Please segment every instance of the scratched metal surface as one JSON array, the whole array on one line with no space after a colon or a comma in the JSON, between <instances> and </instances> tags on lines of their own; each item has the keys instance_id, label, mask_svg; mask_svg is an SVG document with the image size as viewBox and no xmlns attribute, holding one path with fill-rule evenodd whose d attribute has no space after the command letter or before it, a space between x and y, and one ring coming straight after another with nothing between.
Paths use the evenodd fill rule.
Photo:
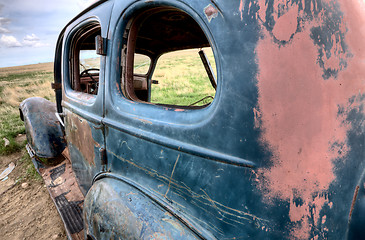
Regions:
<instances>
[{"instance_id":1,"label":"scratched metal surface","mask_svg":"<svg viewBox=\"0 0 365 240\"><path fill-rule=\"evenodd\" d=\"M81 191L85 195L91 186L93 178L102 168L100 160L100 154L99 150L103 145L104 140L103 137L103 132L99 125L88 121L80 116L73 113L66 109L65 110L66 115L65 122L65 131L70 157L72 160L72 167L78 181Z\"/></svg>"},{"instance_id":2,"label":"scratched metal surface","mask_svg":"<svg viewBox=\"0 0 365 240\"><path fill-rule=\"evenodd\" d=\"M202 0L158 1L120 1L103 3L76 19L66 30L64 44L68 46L67 35L84 18L96 16L102 22L102 36L108 38L108 54L102 57L101 84L98 95L90 98L81 94L71 93L66 76L64 82L63 106L69 110L66 121L79 129L84 128L93 139L81 143L79 137L68 131L69 145L72 163L79 162L78 179L85 179L85 193L91 185L92 175L97 173L92 190L85 201L86 224L95 236L103 236L99 227L116 229L113 234L122 235L131 222L122 221L122 216L127 215L140 224L153 224L164 211L179 219L185 232L194 233L196 237L212 239L343 239L347 237L357 239L362 235L364 200L364 128L363 121L365 61L364 39L365 11L364 2L359 0L278 0L214 1ZM120 79L120 47L126 20L145 7L154 7L162 5L181 9L194 17L207 36L216 58L218 83L216 98L209 107L197 110L170 108L129 101L124 98L118 86ZM158 204L156 218L143 218L138 215L149 209L125 202L126 191L137 195L136 202ZM110 203L109 198L117 202L121 217L113 215L114 220L108 225L105 207ZM101 171L99 147L107 149L107 171ZM136 228L134 237L141 237L142 228ZM79 127L79 121L85 120L87 124ZM63 63L67 67L67 55ZM64 76L69 73L64 69Z\"/></svg>"}]
</instances>

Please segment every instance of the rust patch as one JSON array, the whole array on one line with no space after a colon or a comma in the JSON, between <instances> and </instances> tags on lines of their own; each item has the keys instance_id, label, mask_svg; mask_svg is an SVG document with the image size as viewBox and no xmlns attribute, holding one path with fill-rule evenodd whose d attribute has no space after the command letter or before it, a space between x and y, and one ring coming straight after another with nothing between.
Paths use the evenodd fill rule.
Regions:
<instances>
[{"instance_id":1,"label":"rust patch","mask_svg":"<svg viewBox=\"0 0 365 240\"><path fill-rule=\"evenodd\" d=\"M358 195L359 187L360 186L356 186L356 187L353 198L350 211L349 216L349 223L351 220L352 214L356 200Z\"/></svg>"},{"instance_id":2,"label":"rust patch","mask_svg":"<svg viewBox=\"0 0 365 240\"><path fill-rule=\"evenodd\" d=\"M82 210L83 206L83 202L84 198L81 192L72 169L71 163L67 158L59 164L55 166L49 166L44 168L40 168L39 172L44 180L50 195L58 209L63 220L66 225L66 231L69 238L74 240L83 239L84 234L84 230L80 227L80 231L73 233L71 228L67 223L71 215L75 218L73 220L77 219L81 222L81 216L76 217L75 213L72 214L59 209L62 205L57 205L56 199L60 196L64 195L65 199L69 202L79 203L77 204ZM60 171L59 174L54 174L56 169L61 167L64 166L64 171ZM64 153L69 152L65 150ZM73 223L76 224L76 222Z\"/></svg>"},{"instance_id":3,"label":"rust patch","mask_svg":"<svg viewBox=\"0 0 365 240\"><path fill-rule=\"evenodd\" d=\"M79 117L72 113L68 113L66 118L67 122L66 127L66 136L69 142L73 144L81 153L89 164L95 166L94 158L95 158L94 148L97 144L92 137L92 133L91 128L86 120Z\"/></svg>"},{"instance_id":4,"label":"rust patch","mask_svg":"<svg viewBox=\"0 0 365 240\"><path fill-rule=\"evenodd\" d=\"M70 160L70 157L68 148L66 147L62 153L62 154L66 159Z\"/></svg>"},{"instance_id":5,"label":"rust patch","mask_svg":"<svg viewBox=\"0 0 365 240\"><path fill-rule=\"evenodd\" d=\"M320 213L324 205L331 207L333 203L328 201L327 195L329 186L335 180L333 160L338 159L344 161L346 154L350 149L346 144L347 140L347 132L350 127L344 115L339 114L339 106L351 110L364 103L359 97L364 94L365 56L362 43L365 36L364 2L353 0L339 1L344 16L337 31L331 32L325 28L327 19L324 11L328 11L337 6L331 5L329 1L323 1L327 8L315 18L301 22L301 29L293 34L296 24L295 19L299 19L303 13L299 11L296 4L291 5L285 14L277 15L272 30L262 27L263 31L256 50L258 59L259 73L257 77L259 93L258 105L260 121L257 120L258 115L255 114L255 128L258 122L262 131L262 142L268 146L273 154L271 160L272 166L259 172L260 177L260 186L267 191L267 199L280 199L286 201L290 204L289 216L294 225L292 232L292 237L298 239L308 239L312 222L318 227L321 223ZM328 31L331 35L331 50L324 49L324 44L314 37L313 29L320 31ZM265 1L259 1L260 9L266 9ZM349 99L355 98L360 102L349 103ZM277 0L273 6L277 6L284 1ZM284 44L278 40L291 40ZM344 51L343 45L347 45L347 54ZM325 74L332 71L337 74ZM315 209L312 214L310 209Z\"/></svg>"},{"instance_id":6,"label":"rust patch","mask_svg":"<svg viewBox=\"0 0 365 240\"><path fill-rule=\"evenodd\" d=\"M218 15L218 9L217 9L211 4L208 5L208 6L204 8L204 12L206 17L207 17L207 18L210 23L212 19L217 17Z\"/></svg>"}]
</instances>

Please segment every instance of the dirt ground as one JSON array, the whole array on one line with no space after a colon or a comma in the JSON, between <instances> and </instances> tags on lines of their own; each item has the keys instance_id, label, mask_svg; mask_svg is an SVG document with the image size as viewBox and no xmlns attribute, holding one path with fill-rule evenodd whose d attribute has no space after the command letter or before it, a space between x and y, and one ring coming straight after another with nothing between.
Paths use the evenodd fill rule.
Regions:
<instances>
[{"instance_id":1,"label":"dirt ground","mask_svg":"<svg viewBox=\"0 0 365 240\"><path fill-rule=\"evenodd\" d=\"M26 171L21 160L25 150L8 156L0 156L0 173L7 168L12 161L15 165L15 169L10 173L5 181L0 181L0 240L44 239L54 240L67 239L65 232L63 223L56 209L45 185L41 180L28 181L22 180L16 182L24 176Z\"/></svg>"}]
</instances>

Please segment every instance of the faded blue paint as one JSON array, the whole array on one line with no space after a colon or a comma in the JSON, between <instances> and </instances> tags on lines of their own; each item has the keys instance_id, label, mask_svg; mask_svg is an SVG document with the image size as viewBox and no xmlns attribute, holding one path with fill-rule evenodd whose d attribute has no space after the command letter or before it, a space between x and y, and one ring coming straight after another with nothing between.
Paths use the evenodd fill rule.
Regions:
<instances>
[{"instance_id":1,"label":"faded blue paint","mask_svg":"<svg viewBox=\"0 0 365 240\"><path fill-rule=\"evenodd\" d=\"M169 1L165 0L143 1L126 0L122 1L101 1L75 18L61 34L56 55L56 83L63 76L62 106L66 115L66 137L75 174L86 197L84 212L86 227L85 233L98 239L108 239L112 237L139 238L149 239L155 233L162 233L155 238L182 239L198 238L205 239L292 239L299 225L290 218L290 206L292 202L298 207L303 206L303 199L297 196L290 200L277 198L265 199L270 189L262 187L262 170L269 169L273 164L273 151L262 139L265 129L260 128L256 114L259 94L257 77L259 73L257 46L264 28L271 33L275 24L273 7L274 1L263 1L267 7L265 19L258 19L259 1L224 1L199 0ZM129 20L145 9L160 6L167 6L180 9L190 15L203 30L212 48L216 60L218 85L214 101L204 109L178 111L172 108L127 100L120 91L120 63L123 34ZM320 210L312 205L307 217L311 221L305 238L332 239L361 239L363 232L361 228L364 218L364 162L363 95L356 100L359 108L348 110L339 108L338 116L346 116L344 123L350 123L346 138L349 149L347 156L334 161L334 173L336 177L323 197L337 207L330 208L328 204ZM69 61L72 36L82 26L91 21L99 21L102 37L108 39L107 56L101 56L100 83L98 95L94 96L77 92L70 88ZM318 63L323 73L323 80L337 76L350 62L340 62L339 69L331 71L323 63L324 53L328 54L334 43L325 35L335 33L341 40L347 33L340 26L342 13L339 5L334 4L336 11L331 12L328 6L320 1L291 0L285 4L296 4L306 13L297 22L302 23L318 17L324 11L326 24L333 19L336 24L311 29L311 37L318 48ZM76 142L78 134L69 125L73 120L86 123L80 135L87 129L91 141ZM207 6L219 8L213 18L207 17L204 11ZM287 42L274 39L273 43L283 48L293 40L293 35ZM106 166L101 165L101 149L106 149ZM294 34L302 33L299 24ZM293 54L293 62L301 53ZM310 9L312 1L317 8ZM62 101L58 92L58 105ZM343 44L343 50L347 50L347 45ZM168 221L162 220L168 215Z\"/></svg>"}]
</instances>

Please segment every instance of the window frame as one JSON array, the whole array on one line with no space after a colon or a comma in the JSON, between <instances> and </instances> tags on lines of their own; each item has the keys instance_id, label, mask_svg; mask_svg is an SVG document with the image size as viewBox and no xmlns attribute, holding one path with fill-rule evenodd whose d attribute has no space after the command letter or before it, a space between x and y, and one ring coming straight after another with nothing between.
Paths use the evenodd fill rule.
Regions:
<instances>
[{"instance_id":1,"label":"window frame","mask_svg":"<svg viewBox=\"0 0 365 240\"><path fill-rule=\"evenodd\" d=\"M120 79L119 90L125 99L145 104L166 107L176 109L185 109L194 110L208 107L213 104L214 100L205 106L174 105L170 105L161 103L151 103L151 79L155 69L161 56L171 52L183 50L188 50L191 48L170 51L168 52L164 52L158 55L148 55L144 53L136 52L136 41L141 22L143 22L147 17L151 15L150 12L154 12L154 9L158 9L180 11L189 16L197 25L205 36L213 53L215 59L217 59L214 49L212 38L208 28L203 23L205 22L197 15L193 16L187 11L185 9L174 6L155 6L151 8L147 8L134 14L135 17L128 18L124 17L122 19L127 22L122 33L124 41L119 44L124 48L119 51L121 53L119 57L120 61L119 63L124 71L120 71ZM134 58L135 54L142 54L147 56L151 60L149 69L145 75L147 77L148 93L148 101L141 100L137 97L133 88L133 83L134 75L143 75L141 74L135 74L133 70L134 64ZM218 60L215 60L217 75L217 80L219 75L218 72ZM120 21L116 24L118 26L122 25ZM214 99L217 95L218 87L217 87Z\"/></svg>"},{"instance_id":2,"label":"window frame","mask_svg":"<svg viewBox=\"0 0 365 240\"><path fill-rule=\"evenodd\" d=\"M85 105L93 105L97 97L102 93L98 90L97 94L93 94L85 93L72 87L72 81L79 80L79 55L80 49L74 47L80 39L80 31L81 35L86 34L91 30L89 29L83 33L82 31L91 26L94 28L98 27L102 32L102 25L100 21L97 17L90 17L75 23L75 26L71 26L67 29L68 35L64 38L63 51L63 74L64 78L63 82L64 88L64 92L67 97L72 99L77 102L82 103ZM100 69L99 76L99 81L100 83L102 69ZM102 68L102 58L100 55L100 68Z\"/></svg>"},{"instance_id":3,"label":"window frame","mask_svg":"<svg viewBox=\"0 0 365 240\"><path fill-rule=\"evenodd\" d=\"M124 7L123 3L118 4L113 11L111 24L109 28L110 36L110 44L108 49L110 56L108 63L108 81L106 81L105 107L107 110L104 121L112 125L117 122L123 122L124 126L139 125L142 123L141 127L148 129L151 127L156 128L166 126L166 124L177 127L188 126L192 127L215 118L215 114L218 110L221 97L221 87L223 84L221 73L221 69L222 65L219 57L219 49L211 31L216 29L210 27L210 23L203 12L197 12L195 8L182 2L166 0L161 0L158 2L136 2L130 5L122 12L118 10ZM204 108L194 109L187 109L176 107L171 107L143 102L139 102L133 101L125 97L121 85L121 57L122 47L126 40L125 31L130 20L142 12L155 7L173 7L185 12L196 22L206 37L213 52L216 63L218 84L215 97L211 104ZM159 55L151 59L152 63L151 72L153 72ZM152 125L146 124L151 122Z\"/></svg>"}]
</instances>

